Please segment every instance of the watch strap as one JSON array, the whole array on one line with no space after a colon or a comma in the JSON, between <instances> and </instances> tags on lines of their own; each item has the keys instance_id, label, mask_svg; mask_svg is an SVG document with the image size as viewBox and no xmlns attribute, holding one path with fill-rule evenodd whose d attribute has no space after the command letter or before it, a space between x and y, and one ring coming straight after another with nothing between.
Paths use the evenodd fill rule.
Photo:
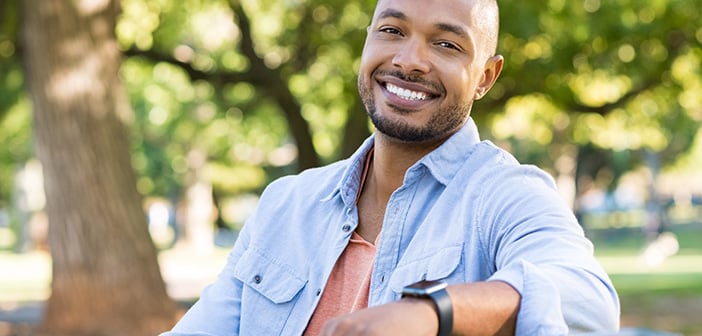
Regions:
<instances>
[{"instance_id":1,"label":"watch strap","mask_svg":"<svg viewBox=\"0 0 702 336\"><path fill-rule=\"evenodd\" d=\"M429 296L432 300L436 308L437 313L439 321L438 336L447 336L451 335L453 327L453 308L451 300L445 288L439 290L429 294Z\"/></svg>"},{"instance_id":2,"label":"watch strap","mask_svg":"<svg viewBox=\"0 0 702 336\"><path fill-rule=\"evenodd\" d=\"M438 318L438 336L447 336L451 335L453 328L453 305L446 289L446 283L440 280L438 281L421 281L412 285L404 287L402 297L411 297L431 300L435 308Z\"/></svg>"}]
</instances>

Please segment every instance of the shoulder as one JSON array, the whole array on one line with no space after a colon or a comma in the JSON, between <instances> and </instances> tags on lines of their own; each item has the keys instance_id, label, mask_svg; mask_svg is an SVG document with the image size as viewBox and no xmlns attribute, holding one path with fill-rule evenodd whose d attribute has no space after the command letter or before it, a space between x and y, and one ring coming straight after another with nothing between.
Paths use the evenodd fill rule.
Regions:
<instances>
[{"instance_id":1,"label":"shoulder","mask_svg":"<svg viewBox=\"0 0 702 336\"><path fill-rule=\"evenodd\" d=\"M470 159L480 164L474 165L475 169L476 178L481 184L485 185L502 186L515 184L520 185L526 184L533 185L538 185L547 189L556 189L555 181L552 176L542 169L534 165L520 163L513 155L489 141L482 141L475 149Z\"/></svg>"},{"instance_id":2,"label":"shoulder","mask_svg":"<svg viewBox=\"0 0 702 336\"><path fill-rule=\"evenodd\" d=\"M521 163L509 153L489 142L485 141L478 145L471 157L475 164L465 166L474 168L463 175L471 175L464 187L472 195L471 200L483 219L496 216L502 218L513 216L519 217L529 214L539 216L549 213L557 213L561 216L567 216L572 212L559 192L553 177L544 170L534 165Z\"/></svg>"}]
</instances>

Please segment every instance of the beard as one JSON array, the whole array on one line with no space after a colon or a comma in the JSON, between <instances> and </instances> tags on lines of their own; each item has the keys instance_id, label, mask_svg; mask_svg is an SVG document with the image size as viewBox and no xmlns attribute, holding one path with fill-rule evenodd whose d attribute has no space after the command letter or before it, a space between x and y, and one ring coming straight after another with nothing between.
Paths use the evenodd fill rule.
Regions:
<instances>
[{"instance_id":1,"label":"beard","mask_svg":"<svg viewBox=\"0 0 702 336\"><path fill-rule=\"evenodd\" d=\"M384 116L378 113L371 86L372 85L359 76L357 84L360 97L363 104L375 128L380 132L393 139L408 143L421 143L434 141L447 138L465 123L470 112L471 108L471 104L454 104L440 108L434 111L429 121L424 126L414 126L407 122L400 119L395 119ZM400 114L412 113L404 110L397 107L390 107ZM402 74L396 77L403 78Z\"/></svg>"}]
</instances>

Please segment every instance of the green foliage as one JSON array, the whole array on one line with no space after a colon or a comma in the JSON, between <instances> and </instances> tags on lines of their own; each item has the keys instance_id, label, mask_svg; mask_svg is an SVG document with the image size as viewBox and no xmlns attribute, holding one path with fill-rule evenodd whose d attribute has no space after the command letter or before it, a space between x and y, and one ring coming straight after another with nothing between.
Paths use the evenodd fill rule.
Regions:
<instances>
[{"instance_id":1,"label":"green foliage","mask_svg":"<svg viewBox=\"0 0 702 336\"><path fill-rule=\"evenodd\" d=\"M9 205L14 185L14 175L20 167L30 156L32 152L30 136L31 116L29 112L29 104L23 90L24 82L24 76L17 55L17 41L18 19L17 2L11 1L7 2L0 2L0 208Z\"/></svg>"},{"instance_id":2,"label":"green foliage","mask_svg":"<svg viewBox=\"0 0 702 336\"><path fill-rule=\"evenodd\" d=\"M29 109L29 102L22 96L18 95L21 99L14 105L5 112L3 121L0 125L0 153L0 208L9 205L14 186L14 181L15 175L21 167L30 157L33 152L30 129L31 119L31 115L27 112Z\"/></svg>"},{"instance_id":3,"label":"green foliage","mask_svg":"<svg viewBox=\"0 0 702 336\"><path fill-rule=\"evenodd\" d=\"M356 104L355 83L356 69L363 41L365 27L370 20L371 4L327 2L311 3L268 1L242 1L241 5L224 1L146 2L134 0L123 2L124 11L117 30L123 49L149 50L180 64L162 59L156 62L148 56L127 58L123 67L123 76L135 109L134 140L136 169L145 177L139 188L146 193L166 194L177 191L189 174L187 153L194 149L204 150L211 165L212 179L216 187L230 193L259 189L268 181L280 174L293 172L294 150L290 150L291 139L289 126L281 107L270 94L264 91L260 72L252 72L258 57L265 66L277 72L299 104L300 112L309 125L316 152L328 162L337 158L348 111ZM250 24L250 37L246 37L241 25L242 12ZM249 170L249 175L225 174L222 167L230 167L230 171ZM255 55L246 50L249 38L253 39ZM198 72L204 80L193 80L192 72ZM232 183L232 180L250 180L256 183ZM181 68L182 63L190 64L191 70ZM290 168L280 170L274 167L282 165ZM265 172L274 172L276 176L266 176Z\"/></svg>"},{"instance_id":4,"label":"green foliage","mask_svg":"<svg viewBox=\"0 0 702 336\"><path fill-rule=\"evenodd\" d=\"M226 194L257 191L271 179L295 171L295 147L307 131L320 165L346 155L341 148L354 146L357 139L347 139L351 113L362 113L356 94L356 75L365 33L375 1L281 0L124 0L116 34L125 57L121 73L134 110L132 133L133 163L139 175L139 189L146 194L177 196L195 173L198 157L205 157L205 173L218 190ZM472 111L485 137L509 146L519 159L551 167L559 157L552 145L570 144L618 153L617 170L633 169L645 149L659 152L668 169L685 170L700 164L700 125L702 121L702 33L700 13L695 2L683 0L610 1L588 0L580 1L550 0L541 3L519 2L501 3L501 35L498 51L505 56L505 68L494 89ZM0 198L8 198L11 167L31 155L29 109L23 93L23 79L16 42L18 13L15 2L5 2L0 33L0 137ZM303 123L295 123L293 114L299 114Z\"/></svg>"},{"instance_id":5,"label":"green foliage","mask_svg":"<svg viewBox=\"0 0 702 336\"><path fill-rule=\"evenodd\" d=\"M702 32L699 26L700 12L692 2L682 0L672 1L653 0L638 2L626 0L612 1L587 0L583 1L550 0L545 3L502 3L501 20L502 27L499 52L505 56L505 70L486 102L480 102L472 114L483 127L483 135L507 143L517 157L549 167L558 159L549 153L549 143L574 143L610 151L628 151L634 153L628 168L641 163L642 152L648 149L660 153L663 162L672 162L679 154L690 150L702 121L700 73Z\"/></svg>"}]
</instances>

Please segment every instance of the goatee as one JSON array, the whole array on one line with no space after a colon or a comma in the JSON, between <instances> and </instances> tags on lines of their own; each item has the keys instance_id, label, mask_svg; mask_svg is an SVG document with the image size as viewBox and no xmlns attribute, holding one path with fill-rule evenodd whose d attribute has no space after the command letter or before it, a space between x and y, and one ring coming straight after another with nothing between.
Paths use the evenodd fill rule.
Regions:
<instances>
[{"instance_id":1,"label":"goatee","mask_svg":"<svg viewBox=\"0 0 702 336\"><path fill-rule=\"evenodd\" d=\"M400 119L392 119L382 115L378 112L370 83L367 82L359 75L357 83L360 98L375 128L380 132L389 137L403 142L412 143L421 143L434 141L448 137L464 124L470 112L471 108L470 104L465 104L461 105L457 104L447 106L434 111L428 123L423 126L414 126ZM387 106L387 108L393 108L397 114L411 113L398 108Z\"/></svg>"}]
</instances>

